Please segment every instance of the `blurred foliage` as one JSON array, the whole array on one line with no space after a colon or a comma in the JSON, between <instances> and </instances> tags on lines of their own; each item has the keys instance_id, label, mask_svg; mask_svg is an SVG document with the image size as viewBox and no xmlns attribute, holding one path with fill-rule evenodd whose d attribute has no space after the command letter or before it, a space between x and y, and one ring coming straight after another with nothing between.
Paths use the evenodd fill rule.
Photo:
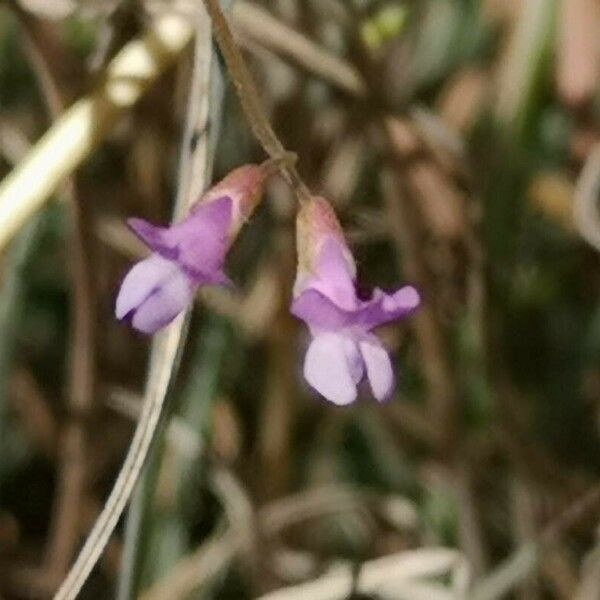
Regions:
<instances>
[{"instance_id":1,"label":"blurred foliage","mask_svg":"<svg viewBox=\"0 0 600 600\"><path fill-rule=\"evenodd\" d=\"M600 17L591 0L272 1L251 2L279 20L278 45L234 18L276 130L299 157L299 167L311 187L332 199L353 242L364 284L390 287L407 277L423 291L426 306L414 322L386 327L382 334L396 361L399 383L395 399L379 407L367 396L343 411L315 397L303 381L301 363L308 336L287 311L294 277L293 198L280 180L270 184L266 202L249 224L232 255L229 270L237 289L200 296L163 436L155 448L142 487L135 561L122 569L131 576L120 597L147 598L188 560L198 562L196 582L176 598L254 598L267 591L318 577L339 561L354 562L441 545L461 552L475 582L496 569L599 478L600 266L597 252L578 235L571 216L579 171L600 140L599 105L600 49L596 40ZM48 597L56 581L45 578L55 527L57 481L64 466L64 430L76 418L68 404L73 316L73 222L65 192L19 235L0 262L0 594L4 598ZM86 208L97 317L93 410L85 419L87 476L74 526L82 541L109 490L129 441L145 380L148 341L113 319L113 302L120 280L140 249L122 224L130 214L158 221L169 216L192 61L189 52L120 123L77 175L77 193ZM86 1L52 14L31 2L7 2L0 6L0 169L7 174L23 149L50 126L43 79L30 47L38 44L50 65L67 58L72 65L58 82L67 97L88 92L114 50L133 38L164 2ZM600 578L593 518L576 524L515 590L518 598L596 598L592 580ZM228 90L216 159L216 180L234 166L263 158L244 121L232 90ZM358 508L293 513L289 524L272 531L261 516L283 501L314 490L351 490L365 497ZM364 99L352 96L335 77L302 62L303 44L286 48L286 26L347 63L368 86ZM119 578L123 527L81 598L114 598ZM566 70L560 66L589 40L589 49ZM449 577L433 581L450 599ZM215 561L204 572L202 556Z\"/></svg>"}]
</instances>

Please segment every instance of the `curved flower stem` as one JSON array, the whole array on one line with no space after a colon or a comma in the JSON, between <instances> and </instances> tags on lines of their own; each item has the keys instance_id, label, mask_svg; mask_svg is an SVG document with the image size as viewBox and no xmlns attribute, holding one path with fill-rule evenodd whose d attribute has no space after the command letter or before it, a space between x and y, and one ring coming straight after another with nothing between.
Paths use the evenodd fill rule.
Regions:
<instances>
[{"instance_id":1,"label":"curved flower stem","mask_svg":"<svg viewBox=\"0 0 600 600\"><path fill-rule=\"evenodd\" d=\"M205 12L200 6L194 18L195 28L195 47L184 134L181 143L177 191L173 219L177 220L185 214L196 199L206 188L211 178L216 145L220 128L224 73L214 55L210 35L210 24ZM148 453L148 462L133 496L127 519L124 552L116 599L125 600L137 597L149 559L149 548L155 536L148 532L156 528L156 520L161 520L161 516L156 514L153 501L164 451L163 445L164 430L157 430L155 447ZM194 146L192 141L195 131L208 131ZM160 407L167 418L170 409Z\"/></svg>"},{"instance_id":2,"label":"curved flower stem","mask_svg":"<svg viewBox=\"0 0 600 600\"><path fill-rule=\"evenodd\" d=\"M245 115L251 129L265 151L278 165L281 173L292 187L300 203L309 199L311 195L309 190L293 163L289 158L291 156L273 129L263 109L256 85L239 48L234 38L229 25L222 11L218 0L203 0L207 11L212 19L215 38L220 48Z\"/></svg>"},{"instance_id":3,"label":"curved flower stem","mask_svg":"<svg viewBox=\"0 0 600 600\"><path fill-rule=\"evenodd\" d=\"M133 103L166 66L180 54L192 37L194 29L188 20L171 13L157 19L149 33L141 40L128 44L109 64L105 83L95 95L78 103L63 116L30 158L28 163L0 190L0 246L2 241L2 203L15 194L25 183L26 176L37 172L46 162L59 141L76 128L79 133L66 156L51 177L36 194L28 198L28 211L32 202L41 202L60 180L74 168L100 139L98 134L90 138L91 132L100 127L103 133L122 111ZM132 494L155 438L185 335L185 316L181 315L169 328L156 336L153 343L149 376L146 385L144 404L131 444L113 488L104 505L74 564L54 596L54 600L75 600L105 547ZM108 107L98 123L98 111L92 109L99 103ZM189 207L181 204L176 211L180 215Z\"/></svg>"}]
</instances>

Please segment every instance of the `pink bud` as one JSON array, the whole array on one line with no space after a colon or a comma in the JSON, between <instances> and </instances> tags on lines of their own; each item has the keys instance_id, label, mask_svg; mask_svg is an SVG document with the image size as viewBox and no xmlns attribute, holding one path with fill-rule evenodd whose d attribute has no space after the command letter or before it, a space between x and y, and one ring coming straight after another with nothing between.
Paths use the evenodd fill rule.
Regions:
<instances>
[{"instance_id":1,"label":"pink bud","mask_svg":"<svg viewBox=\"0 0 600 600\"><path fill-rule=\"evenodd\" d=\"M232 201L232 212L231 235L233 241L246 221L252 214L262 199L265 181L272 173L269 162L258 165L245 165L232 171L205 194L192 210L196 209L199 205L227 195Z\"/></svg>"},{"instance_id":2,"label":"pink bud","mask_svg":"<svg viewBox=\"0 0 600 600\"><path fill-rule=\"evenodd\" d=\"M324 197L314 197L301 207L298 213L296 222L298 265L299 272L315 273L318 269L318 259L324 244L328 240L333 240L340 248L351 272L355 277L356 269L352 255L346 244L343 231L332 206Z\"/></svg>"}]
</instances>

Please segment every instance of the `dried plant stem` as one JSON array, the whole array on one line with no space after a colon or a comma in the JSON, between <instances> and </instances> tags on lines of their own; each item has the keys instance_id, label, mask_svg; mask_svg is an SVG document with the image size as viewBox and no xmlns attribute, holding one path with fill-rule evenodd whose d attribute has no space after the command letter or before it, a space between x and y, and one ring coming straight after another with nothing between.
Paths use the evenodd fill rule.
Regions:
<instances>
[{"instance_id":1,"label":"dried plant stem","mask_svg":"<svg viewBox=\"0 0 600 600\"><path fill-rule=\"evenodd\" d=\"M248 68L219 4L219 0L202 0L213 22L214 34L224 58L248 123L256 137L267 154L277 162L283 175L294 190L300 203L306 200L312 195L291 160L287 159L290 155L274 131L263 109L256 85Z\"/></svg>"},{"instance_id":2,"label":"dried plant stem","mask_svg":"<svg viewBox=\"0 0 600 600\"><path fill-rule=\"evenodd\" d=\"M460 599L462 590L458 590L450 597L449 589L419 580L427 578L443 577L465 568L464 559L458 551L440 547L434 547L402 552L385 556L365 563L361 566L357 597L365 597L361 594L375 594L386 589L386 597L392 597L392 592L403 598L451 598ZM257 600L332 600L336 598L346 598L352 587L352 569L349 566L338 568L316 580L277 590L262 596Z\"/></svg>"},{"instance_id":3,"label":"dried plant stem","mask_svg":"<svg viewBox=\"0 0 600 600\"><path fill-rule=\"evenodd\" d=\"M181 143L177 196L174 211L176 219L182 216L206 188L211 179L216 143L220 126L220 108L222 104L222 96L215 88L222 89L223 85L212 50L210 23L205 11L200 7L194 17L196 34L195 41L193 71L189 93L184 134ZM128 514L122 570L120 576L117 597L123 599L137 597L145 551L143 540L144 528L148 526L155 489L160 467L159 442L150 458L134 497ZM196 145L191 144L196 132L205 132Z\"/></svg>"},{"instance_id":4,"label":"dried plant stem","mask_svg":"<svg viewBox=\"0 0 600 600\"><path fill-rule=\"evenodd\" d=\"M273 158L281 157L286 150L274 131L262 108L257 88L233 37L231 30L217 0L204 0L205 5L211 17L213 24L214 33L224 57L250 127L266 152Z\"/></svg>"},{"instance_id":5,"label":"dried plant stem","mask_svg":"<svg viewBox=\"0 0 600 600\"><path fill-rule=\"evenodd\" d=\"M179 349L184 319L183 315L176 320L172 326L156 336L153 351L154 357L152 375L148 382L144 406L126 458L112 490L103 508L78 557L54 598L58 600L73 600L78 594L105 547L131 495L149 451L162 413L162 409L171 380L172 371Z\"/></svg>"},{"instance_id":6,"label":"dried plant stem","mask_svg":"<svg viewBox=\"0 0 600 600\"><path fill-rule=\"evenodd\" d=\"M285 489L291 473L291 433L296 415L290 400L294 395L294 380L295 359L294 350L289 341L293 334L293 325L288 312L288 298L283 294L279 294L276 311L272 318L272 325L268 339L268 374L264 405L260 416L261 420L259 444L262 466L261 471L264 475L260 487L264 498L270 499L281 495ZM286 228L281 228L274 237L274 247L272 254L277 257L273 275L279 282L280 289L288 289L292 287L295 267L293 259L293 242Z\"/></svg>"},{"instance_id":7,"label":"dried plant stem","mask_svg":"<svg viewBox=\"0 0 600 600\"><path fill-rule=\"evenodd\" d=\"M113 122L120 111L133 103L146 87L187 44L192 34L194 24L180 17L166 16L159 19L144 40L129 45L109 64L107 82L96 96L80 102L70 111L62 125L42 146L29 162L29 170L49 160L46 155L63 136L73 134L72 128L78 125L86 128L86 133L78 136L61 167L61 174L65 173L65 164L72 168L87 154L97 140L94 134L94 107L100 103L105 108L103 126ZM185 316L181 315L168 329L155 337L144 405L133 439L121 470L104 507L73 566L57 592L54 600L71 600L76 598L107 543L131 495L154 439L183 338ZM14 194L19 185L13 183L9 188ZM60 181L55 172L53 186ZM46 182L43 189L47 192L50 184ZM37 200L44 199L43 195L37 194Z\"/></svg>"},{"instance_id":8,"label":"dried plant stem","mask_svg":"<svg viewBox=\"0 0 600 600\"><path fill-rule=\"evenodd\" d=\"M103 139L121 114L132 106L175 58L179 55L191 39L193 27L189 20L179 15L168 14L157 18L145 36L126 45L115 57L108 66L102 83L94 93L77 101L50 129L38 142L27 156L0 184L0 251L30 218L45 203L58 187L91 153Z\"/></svg>"},{"instance_id":9,"label":"dried plant stem","mask_svg":"<svg viewBox=\"0 0 600 600\"><path fill-rule=\"evenodd\" d=\"M332 86L357 98L366 98L368 91L366 81L352 63L330 52L299 31L282 22L267 11L254 4L250 4L244 0L238 0L232 11L232 21L244 39L250 40L256 44L290 60L314 76L321 78Z\"/></svg>"}]
</instances>

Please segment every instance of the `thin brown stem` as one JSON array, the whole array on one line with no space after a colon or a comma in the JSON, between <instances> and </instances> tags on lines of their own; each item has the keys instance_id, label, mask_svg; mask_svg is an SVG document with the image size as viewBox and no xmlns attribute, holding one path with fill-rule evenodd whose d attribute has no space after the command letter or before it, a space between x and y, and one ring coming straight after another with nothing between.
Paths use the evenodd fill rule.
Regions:
<instances>
[{"instance_id":1,"label":"thin brown stem","mask_svg":"<svg viewBox=\"0 0 600 600\"><path fill-rule=\"evenodd\" d=\"M220 48L249 126L267 154L278 163L282 174L292 187L299 201L304 202L311 196L310 192L295 166L285 159L289 154L273 129L264 111L256 85L233 35L230 27L219 5L219 0L203 0L205 7L213 22L213 29L215 38Z\"/></svg>"}]
</instances>

